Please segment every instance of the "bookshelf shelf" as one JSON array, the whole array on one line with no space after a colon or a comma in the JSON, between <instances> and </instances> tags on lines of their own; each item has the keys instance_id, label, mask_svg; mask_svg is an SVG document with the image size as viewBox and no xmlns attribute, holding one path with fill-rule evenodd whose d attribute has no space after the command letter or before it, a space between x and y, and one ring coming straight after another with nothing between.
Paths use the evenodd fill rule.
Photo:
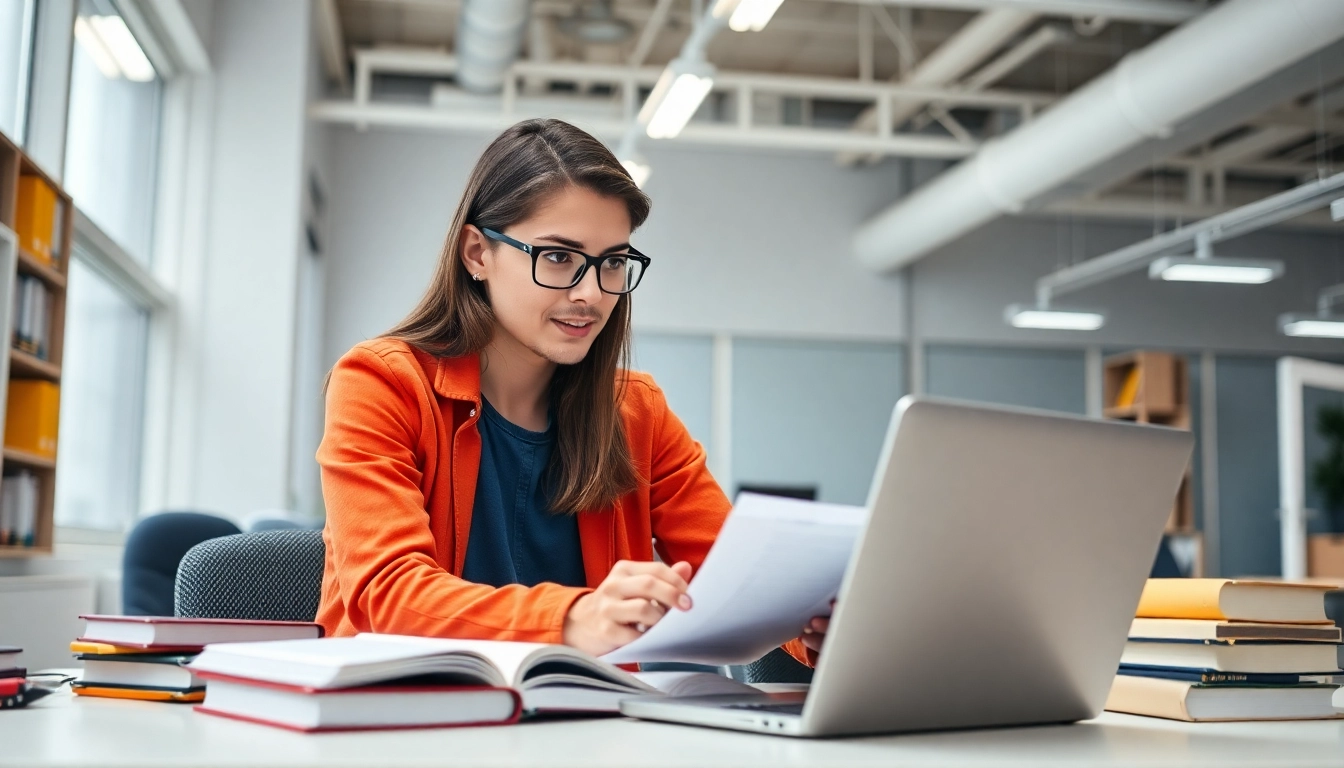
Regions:
<instances>
[{"instance_id":1,"label":"bookshelf shelf","mask_svg":"<svg viewBox=\"0 0 1344 768\"><path fill-rule=\"evenodd\" d=\"M6 545L0 547L0 558L27 558L36 555L49 555L53 552L50 545L37 545L32 547L22 546L12 546Z\"/></svg>"},{"instance_id":2,"label":"bookshelf shelf","mask_svg":"<svg viewBox=\"0 0 1344 768\"><path fill-rule=\"evenodd\" d=\"M6 464L12 463L24 466L30 469L47 471L54 470L56 466L56 460L14 448L6 447L3 450L3 457Z\"/></svg>"},{"instance_id":3,"label":"bookshelf shelf","mask_svg":"<svg viewBox=\"0 0 1344 768\"><path fill-rule=\"evenodd\" d=\"M46 382L59 386L61 380L69 258L72 252L74 209L72 198L15 144L0 133L0 244L0 285L7 286L0 294L0 338L9 350L8 358L0 357L0 406L9 426L18 425L0 454L0 489L16 487L16 492L5 497L24 511L18 528L31 545L0 543L0 559L51 555L53 544L57 460L19 448L34 446L56 436L48 434L54 417L43 416L33 423L34 409L11 411L9 403L19 390L15 382L23 382L22 393L26 403L39 396L48 415L58 408L59 390L51 390ZM44 350L41 358L31 353L35 348Z\"/></svg>"},{"instance_id":4,"label":"bookshelf shelf","mask_svg":"<svg viewBox=\"0 0 1344 768\"><path fill-rule=\"evenodd\" d=\"M67 283L66 277L57 269L22 248L18 248L18 266L20 274L27 274L35 276L47 283L49 287L58 290L64 290Z\"/></svg>"},{"instance_id":5,"label":"bookshelf shelf","mask_svg":"<svg viewBox=\"0 0 1344 768\"><path fill-rule=\"evenodd\" d=\"M10 373L12 378L39 378L59 383L61 375L61 370L59 366L17 349L10 348Z\"/></svg>"}]
</instances>

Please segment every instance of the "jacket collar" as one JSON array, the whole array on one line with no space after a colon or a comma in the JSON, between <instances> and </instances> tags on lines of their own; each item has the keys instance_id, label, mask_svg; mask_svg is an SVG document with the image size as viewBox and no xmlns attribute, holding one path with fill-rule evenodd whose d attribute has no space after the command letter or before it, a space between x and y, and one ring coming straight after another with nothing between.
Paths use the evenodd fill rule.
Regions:
<instances>
[{"instance_id":1,"label":"jacket collar","mask_svg":"<svg viewBox=\"0 0 1344 768\"><path fill-rule=\"evenodd\" d=\"M474 353L458 357L436 357L436 371L434 381L434 388L437 394L446 398L470 402L479 408L481 397L480 366L480 354Z\"/></svg>"}]
</instances>

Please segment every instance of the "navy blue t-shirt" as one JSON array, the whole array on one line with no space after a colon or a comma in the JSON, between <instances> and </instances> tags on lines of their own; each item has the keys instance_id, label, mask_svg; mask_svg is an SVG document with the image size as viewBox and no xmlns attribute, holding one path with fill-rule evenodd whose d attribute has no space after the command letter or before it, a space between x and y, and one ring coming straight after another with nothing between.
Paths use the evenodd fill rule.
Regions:
<instances>
[{"instance_id":1,"label":"navy blue t-shirt","mask_svg":"<svg viewBox=\"0 0 1344 768\"><path fill-rule=\"evenodd\" d=\"M530 587L546 581L569 586L587 586L576 515L549 511L550 495L544 479L548 462L555 444L555 431L553 423L543 432L533 432L509 422L482 398L482 414L477 424L481 440L482 452L462 579L495 587L519 583Z\"/></svg>"}]
</instances>

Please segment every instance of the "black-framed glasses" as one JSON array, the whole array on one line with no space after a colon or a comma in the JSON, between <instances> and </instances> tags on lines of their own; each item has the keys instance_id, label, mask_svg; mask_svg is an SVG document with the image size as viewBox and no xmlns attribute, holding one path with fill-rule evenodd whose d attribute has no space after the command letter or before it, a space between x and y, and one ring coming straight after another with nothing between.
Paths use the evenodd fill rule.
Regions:
<instances>
[{"instance_id":1,"label":"black-framed glasses","mask_svg":"<svg viewBox=\"0 0 1344 768\"><path fill-rule=\"evenodd\" d=\"M534 282L543 287L555 289L569 289L580 283L590 267L596 270L600 291L611 294L628 294L636 288L652 259L632 248L619 253L592 256L572 248L547 245L529 245L494 230L482 227L481 232L489 238L522 251L531 257Z\"/></svg>"}]
</instances>

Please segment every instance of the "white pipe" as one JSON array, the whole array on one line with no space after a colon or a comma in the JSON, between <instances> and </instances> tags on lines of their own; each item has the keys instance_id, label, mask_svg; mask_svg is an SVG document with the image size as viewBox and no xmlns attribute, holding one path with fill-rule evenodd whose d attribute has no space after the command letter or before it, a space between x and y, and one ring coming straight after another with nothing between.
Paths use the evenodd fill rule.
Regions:
<instances>
[{"instance_id":1,"label":"white pipe","mask_svg":"<svg viewBox=\"0 0 1344 768\"><path fill-rule=\"evenodd\" d=\"M1014 133L986 143L978 153L864 224L855 235L854 251L861 262L876 270L897 269L1004 213L1019 213L1026 203L1107 160L1146 141L1167 136L1176 124L1344 36L1344 3L1337 0L1227 0L1204 15L1122 60L1117 66Z\"/></svg>"},{"instance_id":2,"label":"white pipe","mask_svg":"<svg viewBox=\"0 0 1344 768\"><path fill-rule=\"evenodd\" d=\"M526 0L466 0L462 5L457 32L455 53L459 63L457 82L465 89L480 93L492 93L501 91L507 70L518 58L526 31L530 2Z\"/></svg>"}]
</instances>

